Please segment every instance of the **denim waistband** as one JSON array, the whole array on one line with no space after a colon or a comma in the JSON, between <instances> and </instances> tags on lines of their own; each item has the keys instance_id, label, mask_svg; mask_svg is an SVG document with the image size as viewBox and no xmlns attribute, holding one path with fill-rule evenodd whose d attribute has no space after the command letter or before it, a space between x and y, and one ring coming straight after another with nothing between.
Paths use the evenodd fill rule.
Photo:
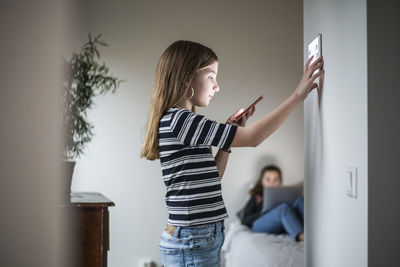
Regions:
<instances>
[{"instance_id":1,"label":"denim waistband","mask_svg":"<svg viewBox=\"0 0 400 267\"><path fill-rule=\"evenodd\" d=\"M193 249L197 249L203 247L217 246L218 247L222 246L224 233L224 221L217 221L219 222L201 225L187 226L176 226L172 236L164 230L160 239L159 247L166 253L177 252L178 250ZM215 265L208 265L211 266L217 266Z\"/></svg>"},{"instance_id":2,"label":"denim waistband","mask_svg":"<svg viewBox=\"0 0 400 267\"><path fill-rule=\"evenodd\" d=\"M223 231L224 229L224 222L223 220L218 222L206 224L197 225L189 226L176 226L176 228L173 233L172 237L178 237L183 236L194 235L192 234L199 235L212 233L216 234L219 231Z\"/></svg>"}]
</instances>

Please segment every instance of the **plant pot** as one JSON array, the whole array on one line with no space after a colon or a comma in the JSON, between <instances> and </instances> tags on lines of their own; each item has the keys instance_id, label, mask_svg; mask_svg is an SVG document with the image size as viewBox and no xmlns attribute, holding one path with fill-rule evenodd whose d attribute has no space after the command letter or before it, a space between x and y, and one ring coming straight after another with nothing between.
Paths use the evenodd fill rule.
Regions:
<instances>
[{"instance_id":1,"label":"plant pot","mask_svg":"<svg viewBox=\"0 0 400 267\"><path fill-rule=\"evenodd\" d=\"M70 202L71 190L71 186L74 168L76 163L75 161L63 160L62 163L62 176L61 187L62 185L61 191L62 195L60 201L61 199L61 204L69 204Z\"/></svg>"}]
</instances>

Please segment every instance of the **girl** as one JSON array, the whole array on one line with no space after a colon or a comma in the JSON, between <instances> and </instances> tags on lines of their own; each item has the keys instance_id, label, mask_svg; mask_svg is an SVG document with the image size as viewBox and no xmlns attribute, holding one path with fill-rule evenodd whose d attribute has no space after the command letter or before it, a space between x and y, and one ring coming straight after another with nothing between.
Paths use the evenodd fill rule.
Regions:
<instances>
[{"instance_id":1,"label":"girl","mask_svg":"<svg viewBox=\"0 0 400 267\"><path fill-rule=\"evenodd\" d=\"M264 232L274 234L279 234L285 231L289 234L294 241L303 241L304 239L303 227L304 215L304 197L297 198L292 205L284 203L260 215L262 209L263 187L279 187L282 183L282 176L280 168L270 164L262 169L259 180L250 192L251 197L249 201L247 202L241 222L251 228L256 232Z\"/></svg>"},{"instance_id":2,"label":"girl","mask_svg":"<svg viewBox=\"0 0 400 267\"><path fill-rule=\"evenodd\" d=\"M322 70L313 76L315 70L322 68L323 64L322 57L311 64L308 60L302 79L292 95L273 111L249 126L245 126L246 121L254 113L255 108L249 111L236 125L233 120L244 111L241 109L230 117L226 123L219 123L208 119L196 112L196 106L203 107L208 106L215 93L220 90L216 79L218 71L218 58L210 48L191 41L176 41L168 47L162 55L157 66L145 139L140 156L150 160L160 159L163 179L167 190L165 198L169 214L167 226L161 235L159 249L164 266L220 266L220 250L224 240L224 220L228 217L221 193L221 179L224 174L231 147L256 147L278 128L297 105L304 100L310 91L318 86L313 81L324 72ZM219 148L214 159L210 146L215 146Z\"/></svg>"}]
</instances>

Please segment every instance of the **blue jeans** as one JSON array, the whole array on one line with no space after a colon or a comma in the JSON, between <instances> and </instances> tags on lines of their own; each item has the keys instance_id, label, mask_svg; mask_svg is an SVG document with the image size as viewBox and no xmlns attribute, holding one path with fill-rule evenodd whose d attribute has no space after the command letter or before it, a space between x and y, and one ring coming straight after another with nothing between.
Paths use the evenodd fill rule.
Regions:
<instances>
[{"instance_id":1,"label":"blue jeans","mask_svg":"<svg viewBox=\"0 0 400 267\"><path fill-rule=\"evenodd\" d=\"M177 226L172 236L164 230L161 235L159 247L162 261L165 267L204 267L213 266L217 267L221 266L221 250L224 240L224 221L220 221L220 222L202 225L182 227Z\"/></svg>"},{"instance_id":2,"label":"blue jeans","mask_svg":"<svg viewBox=\"0 0 400 267\"><path fill-rule=\"evenodd\" d=\"M296 237L299 233L303 232L304 212L304 197L298 197L292 205L284 203L270 210L263 214L253 222L252 229L256 232L261 232L275 234L279 234L285 232L289 234L294 241L296 241Z\"/></svg>"}]
</instances>

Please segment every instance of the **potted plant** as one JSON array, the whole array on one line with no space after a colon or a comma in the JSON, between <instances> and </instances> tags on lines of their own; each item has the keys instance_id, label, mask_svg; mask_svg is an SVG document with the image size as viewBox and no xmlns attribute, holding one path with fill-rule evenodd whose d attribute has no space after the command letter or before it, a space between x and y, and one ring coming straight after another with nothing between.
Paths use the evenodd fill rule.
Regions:
<instances>
[{"instance_id":1,"label":"potted plant","mask_svg":"<svg viewBox=\"0 0 400 267\"><path fill-rule=\"evenodd\" d=\"M66 195L64 199L69 203L72 177L76 159L80 157L84 153L85 145L92 140L94 126L87 119L87 110L93 107L94 103L93 98L99 95L103 95L108 92L114 93L122 81L115 77L108 74L109 70L104 62L101 64L96 61L100 59L100 54L98 50L98 46L109 46L104 42L99 40L101 34L92 39L90 32L88 36L89 41L83 45L79 53L74 53L69 60L65 58L63 60L64 73L62 101L62 120L65 134L62 152L62 156L64 164L64 179L66 190Z\"/></svg>"}]
</instances>

